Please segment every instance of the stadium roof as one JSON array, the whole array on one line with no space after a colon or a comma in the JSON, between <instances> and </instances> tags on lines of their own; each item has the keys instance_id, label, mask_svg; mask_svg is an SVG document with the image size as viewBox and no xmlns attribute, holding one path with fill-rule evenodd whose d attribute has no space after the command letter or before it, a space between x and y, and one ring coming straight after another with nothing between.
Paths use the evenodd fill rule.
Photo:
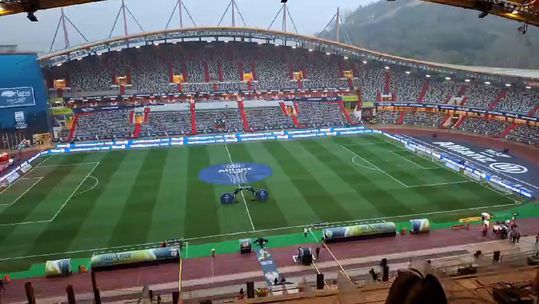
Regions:
<instances>
[{"instance_id":1,"label":"stadium roof","mask_svg":"<svg viewBox=\"0 0 539 304\"><path fill-rule=\"evenodd\" d=\"M448 5L481 11L517 21L526 22L532 25L539 26L539 1L535 0L422 0L422 1Z\"/></svg>"},{"instance_id":2,"label":"stadium roof","mask_svg":"<svg viewBox=\"0 0 539 304\"><path fill-rule=\"evenodd\" d=\"M474 78L478 76L487 79L491 78L494 80L511 77L530 80L539 80L539 71L465 66L424 61L401 57L374 51L359 47L315 37L286 32L246 27L199 27L195 28L189 28L166 30L133 34L126 37L116 37L80 45L75 47L50 53L39 57L43 66L54 66L69 61L92 55L121 50L138 46L175 42L192 41L232 41L253 42L300 47L361 60L374 60L386 64L398 65L409 68L447 74L457 74L461 76Z\"/></svg>"},{"instance_id":3,"label":"stadium roof","mask_svg":"<svg viewBox=\"0 0 539 304\"><path fill-rule=\"evenodd\" d=\"M455 65L447 64L447 66L452 67L456 69L466 69L471 71L475 71L479 73L493 74L504 75L511 77L518 77L534 79L539 79L539 70L523 69L506 68L490 67L471 66Z\"/></svg>"},{"instance_id":4,"label":"stadium roof","mask_svg":"<svg viewBox=\"0 0 539 304\"><path fill-rule=\"evenodd\" d=\"M35 0L27 0L23 1L19 0L0 0L0 16L7 15L15 14L25 12L34 12L38 10L41 10L54 8L74 5L88 3L93 2L104 1L102 0L49 0L45 1Z\"/></svg>"}]
</instances>

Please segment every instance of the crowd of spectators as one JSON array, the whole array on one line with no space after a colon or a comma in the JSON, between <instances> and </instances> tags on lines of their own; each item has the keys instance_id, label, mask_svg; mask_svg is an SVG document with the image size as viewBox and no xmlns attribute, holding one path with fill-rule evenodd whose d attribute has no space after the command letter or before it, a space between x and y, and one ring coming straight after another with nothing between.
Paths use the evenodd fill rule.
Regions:
<instances>
[{"instance_id":1,"label":"crowd of spectators","mask_svg":"<svg viewBox=\"0 0 539 304\"><path fill-rule=\"evenodd\" d=\"M230 109L202 110L196 112L197 118L196 117L197 125L197 133L209 134L210 133L222 133L239 132L243 131L243 125L242 123L239 109L236 108Z\"/></svg>"},{"instance_id":2,"label":"crowd of spectators","mask_svg":"<svg viewBox=\"0 0 539 304\"><path fill-rule=\"evenodd\" d=\"M187 135L191 133L191 115L190 111L165 111L161 112L155 111L150 113L148 121L141 125L141 137L160 137L182 135Z\"/></svg>"},{"instance_id":3,"label":"crowd of spectators","mask_svg":"<svg viewBox=\"0 0 539 304\"><path fill-rule=\"evenodd\" d=\"M50 69L46 73L49 78L67 78L73 90L92 92L108 92L119 89L114 84L116 77L126 76L133 92L144 94L168 93L177 92L179 85L170 83L171 74L184 74L185 82L180 86L184 92L193 94L202 92L223 91L234 92L252 89L257 91L298 89L301 85L294 79L294 72L302 72L304 79L301 80L303 89L348 88L349 82L343 75L345 70L354 70L353 86L360 89L362 102L376 101L380 94L393 94L391 100L398 102L417 102L424 87L428 88L422 101L426 103L445 103L453 97L467 98L466 106L486 108L500 96L494 110L515 112L526 115L539 106L539 92L514 86L501 87L474 82L464 83L395 70L386 70L380 65L349 60L319 52L250 43L228 42L211 43L197 41L172 45L149 46L106 53L68 62ZM133 132L133 125L128 123L128 111L111 111L81 116L75 137L84 140L100 138L131 137ZM165 136L187 134L191 131L190 112L151 112L149 121L142 125L141 136ZM310 127L335 126L348 124L338 104L331 103L300 102L298 119L301 126ZM243 127L239 109L197 111L197 132L204 133L242 131ZM292 119L282 113L279 107L246 108L251 130L294 128ZM511 123L468 116L459 128L465 131L491 136L498 136ZM409 110L404 117L403 124L437 128L442 123L445 114ZM538 127L521 126L510 133L506 138L536 145ZM376 120L382 123L397 124L399 112L379 111ZM254 79L249 85L244 81L242 73L252 73ZM390 75L389 90L385 92L387 75ZM532 114L539 117L539 110Z\"/></svg>"},{"instance_id":4,"label":"crowd of spectators","mask_svg":"<svg viewBox=\"0 0 539 304\"><path fill-rule=\"evenodd\" d=\"M401 102L417 102L421 91L425 82L425 80L414 75L407 74L401 73L392 73L391 83L390 84L391 92L396 93L396 101Z\"/></svg>"},{"instance_id":5,"label":"crowd of spectators","mask_svg":"<svg viewBox=\"0 0 539 304\"><path fill-rule=\"evenodd\" d=\"M298 116L298 120L301 126L306 127L311 127L315 128L319 127L336 126L343 126L348 124L340 107L337 103L327 102L314 102L302 101L298 103L299 111Z\"/></svg>"},{"instance_id":6,"label":"crowd of spectators","mask_svg":"<svg viewBox=\"0 0 539 304\"><path fill-rule=\"evenodd\" d=\"M479 108L483 108L487 109L491 103L495 101L497 97L501 92L501 90L487 85L479 85L470 85L467 90L465 96L468 97L466 104L467 106L471 106Z\"/></svg>"},{"instance_id":7,"label":"crowd of spectators","mask_svg":"<svg viewBox=\"0 0 539 304\"><path fill-rule=\"evenodd\" d=\"M244 108L249 122L249 127L254 131L267 130L288 129L295 128L291 117L288 116L283 113L280 107L274 106L270 107Z\"/></svg>"},{"instance_id":8,"label":"crowd of spectators","mask_svg":"<svg viewBox=\"0 0 539 304\"><path fill-rule=\"evenodd\" d=\"M414 111L410 111L405 114L403 124L405 125L409 125L427 127L436 128L440 126L444 120L446 114L439 112L434 112Z\"/></svg>"},{"instance_id":9,"label":"crowd of spectators","mask_svg":"<svg viewBox=\"0 0 539 304\"><path fill-rule=\"evenodd\" d=\"M113 110L111 111L103 111L79 116L75 135L75 139L81 141L109 139L124 138L130 138L133 136L134 128L133 124L129 124L129 111L125 110Z\"/></svg>"},{"instance_id":10,"label":"crowd of spectators","mask_svg":"<svg viewBox=\"0 0 539 304\"><path fill-rule=\"evenodd\" d=\"M358 84L361 89L362 95L362 100L370 102L376 102L378 93L383 91L384 80L383 71L384 70L372 68L366 68L361 70L358 79Z\"/></svg>"},{"instance_id":11,"label":"crowd of spectators","mask_svg":"<svg viewBox=\"0 0 539 304\"><path fill-rule=\"evenodd\" d=\"M467 117L462 125L458 129L469 132L481 135L489 136L493 137L498 136L503 133L504 130L512 124L509 122L498 120L490 120L479 117Z\"/></svg>"},{"instance_id":12,"label":"crowd of spectators","mask_svg":"<svg viewBox=\"0 0 539 304\"><path fill-rule=\"evenodd\" d=\"M511 131L506 137L507 139L520 142L521 143L532 145L539 147L539 126L520 125Z\"/></svg>"},{"instance_id":13,"label":"crowd of spectators","mask_svg":"<svg viewBox=\"0 0 539 304\"><path fill-rule=\"evenodd\" d=\"M527 114L536 107L539 106L539 93L529 90L524 91L520 90L508 90L507 96L498 105L497 109L504 111L516 112L518 113ZM539 111L536 112L534 117L539 117Z\"/></svg>"},{"instance_id":14,"label":"crowd of spectators","mask_svg":"<svg viewBox=\"0 0 539 304\"><path fill-rule=\"evenodd\" d=\"M393 111L389 111L379 110L381 111L377 111L376 118L377 122L381 123L382 124L396 124L399 116L400 112Z\"/></svg>"},{"instance_id":15,"label":"crowd of spectators","mask_svg":"<svg viewBox=\"0 0 539 304\"><path fill-rule=\"evenodd\" d=\"M102 54L68 62L60 66L51 68L46 73L50 83L57 78L68 79L70 87L77 92L107 92L119 90L115 82L116 77L125 76L129 79L130 91L142 94L171 93L178 92L178 86L170 83L171 74L184 76L183 91L189 93L219 91L246 91L249 87L255 91L299 89L298 82L293 79L293 72L303 72L302 89L348 88L348 80L343 77L344 70L354 70L353 85L362 91L362 101L376 101L378 94L394 94L393 100L400 102L416 102L426 82L430 83L422 101L429 103L445 103L452 97L467 97L467 106L487 108L504 89L508 94L500 100L495 109L526 114L539 105L539 93L516 87L504 88L476 83L464 83L436 78L426 78L422 75L396 70L387 71L381 66L347 60L316 51L310 52L304 49L287 49L270 45L259 45L252 43L228 43L186 42L178 44L153 45ZM250 87L244 82L242 72L253 74L254 78ZM384 93L386 73L390 74L389 91Z\"/></svg>"}]
</instances>

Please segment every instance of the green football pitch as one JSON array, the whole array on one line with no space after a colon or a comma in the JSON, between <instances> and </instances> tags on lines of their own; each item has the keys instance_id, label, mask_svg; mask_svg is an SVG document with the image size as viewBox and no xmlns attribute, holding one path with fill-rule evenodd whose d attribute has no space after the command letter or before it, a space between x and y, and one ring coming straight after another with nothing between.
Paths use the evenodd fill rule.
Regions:
<instances>
[{"instance_id":1,"label":"green football pitch","mask_svg":"<svg viewBox=\"0 0 539 304\"><path fill-rule=\"evenodd\" d=\"M427 217L434 221L453 221L463 216L478 215L478 210L508 207L515 204L515 199L486 185L474 182L434 161L415 154L381 136L366 135L362 136L232 144L220 144L172 148L75 154L46 157L37 160L35 168L14 184L0 192L0 272L27 267L29 263L70 256L90 256L93 251L178 238L187 238L191 244L227 240L256 235L296 233L306 225L319 222L342 223L396 219L407 220L414 217ZM251 201L250 195L238 196L238 204L220 205L220 195L234 190L232 186L212 185L199 180L199 171L212 165L248 161L270 166L274 174L267 179L254 183L253 187L267 189L271 197L265 202Z\"/></svg>"}]
</instances>

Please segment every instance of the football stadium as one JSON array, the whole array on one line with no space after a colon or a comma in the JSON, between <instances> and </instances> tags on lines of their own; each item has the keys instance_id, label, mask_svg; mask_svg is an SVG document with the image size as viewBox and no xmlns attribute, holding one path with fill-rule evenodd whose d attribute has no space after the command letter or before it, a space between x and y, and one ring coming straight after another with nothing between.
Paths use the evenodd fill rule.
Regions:
<instances>
[{"instance_id":1,"label":"football stadium","mask_svg":"<svg viewBox=\"0 0 539 304\"><path fill-rule=\"evenodd\" d=\"M294 33L286 24L291 15L285 0L276 18L284 20L280 31L246 26L238 4L232 0L222 17L231 16L233 26L183 27L182 12L194 21L183 1L178 1L170 18L179 16L181 28L128 34L126 11L136 19L123 1L113 24L124 22L125 34L70 47L65 22L74 23L62 12L53 43L63 22L65 48L42 54L0 51L0 303L326 303L535 303L539 286L539 205L539 75L537 71L443 64L406 58L377 52L342 42L339 36L340 12L335 15L336 38L326 39Z\"/></svg>"}]
</instances>

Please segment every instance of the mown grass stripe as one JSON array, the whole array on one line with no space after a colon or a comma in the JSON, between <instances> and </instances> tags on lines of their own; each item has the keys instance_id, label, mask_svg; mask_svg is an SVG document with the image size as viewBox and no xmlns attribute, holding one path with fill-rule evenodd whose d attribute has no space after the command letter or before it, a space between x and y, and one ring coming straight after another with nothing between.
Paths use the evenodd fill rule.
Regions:
<instances>
[{"instance_id":1,"label":"mown grass stripe","mask_svg":"<svg viewBox=\"0 0 539 304\"><path fill-rule=\"evenodd\" d=\"M43 179L30 191L23 197L19 199L17 203L3 210L0 214L0 224L11 223L15 223L25 221L40 204L46 201L46 197L50 194L50 190L62 184L65 178L68 178L70 174L77 166L61 166L59 167L54 167L51 171L47 172ZM64 159L62 164L71 162L71 159Z\"/></svg>"},{"instance_id":2,"label":"mown grass stripe","mask_svg":"<svg viewBox=\"0 0 539 304\"><path fill-rule=\"evenodd\" d=\"M373 208L378 211L378 216L393 216L401 214L411 214L416 212L406 204L404 200L409 200L410 197L406 197L407 188L394 188L389 190L382 188L383 182L372 179L373 175L380 174L370 170L366 170L353 165L351 162L346 162L341 158L331 153L327 145L322 145L316 142L308 143L316 156L321 158L321 160L331 162L336 174L340 176L342 180L349 184L351 188L356 190L360 196L364 198L369 205ZM363 218L371 216L370 214L365 214L358 216L355 218ZM323 154L316 151L324 151L327 152ZM387 184L392 182L389 178ZM339 149L336 145L334 149ZM360 148L365 150L365 147Z\"/></svg>"},{"instance_id":3,"label":"mown grass stripe","mask_svg":"<svg viewBox=\"0 0 539 304\"><path fill-rule=\"evenodd\" d=\"M158 149L148 151L143 160L142 165L136 177L134 185L130 188L130 193L125 203L123 211L116 225L110 241L110 245L116 245L142 243L146 242L153 219L152 215L159 189L158 185L160 184L162 177L162 172L165 165L168 149Z\"/></svg>"},{"instance_id":4,"label":"mown grass stripe","mask_svg":"<svg viewBox=\"0 0 539 304\"><path fill-rule=\"evenodd\" d=\"M188 166L187 170L188 178L187 183L186 204L184 228L185 233L184 237L195 237L219 234L221 233L219 226L219 217L217 211L216 204L219 204L219 199L215 194L215 189L214 185L207 184L198 179L199 171L211 165L208 149L211 146L198 146L196 147L191 147L188 152ZM180 225L183 223L177 223Z\"/></svg>"},{"instance_id":5,"label":"mown grass stripe","mask_svg":"<svg viewBox=\"0 0 539 304\"><path fill-rule=\"evenodd\" d=\"M265 181L269 185L270 191L270 198L273 198L279 209L283 210L283 215L286 219L287 223L292 226L302 225L307 223L320 222L321 220L310 207L309 203L305 201L299 189L296 188L283 168L289 161L277 159L260 143L254 143L248 145L251 156L261 162L271 167L272 171L272 176Z\"/></svg>"},{"instance_id":6,"label":"mown grass stripe","mask_svg":"<svg viewBox=\"0 0 539 304\"><path fill-rule=\"evenodd\" d=\"M90 214L95 207L98 197L102 195L110 180L112 175L119 167L128 154L117 152L110 152L105 154L101 154L102 158L99 160L101 163L92 174L99 182L98 186L80 196L74 196L54 222L49 223L46 228L33 243L31 248L27 253L28 255L53 251L58 252L67 251L72 243L77 237L79 232L82 228L80 216Z\"/></svg>"},{"instance_id":7,"label":"mown grass stripe","mask_svg":"<svg viewBox=\"0 0 539 304\"><path fill-rule=\"evenodd\" d=\"M273 142L262 143L272 154L277 161L287 161L286 165L282 166L283 170L289 175L291 181L300 192L305 200L322 221L339 221L352 219L352 217L328 191L314 178L313 173L319 168L306 168L295 158L297 157L282 145L287 143Z\"/></svg>"},{"instance_id":8,"label":"mown grass stripe","mask_svg":"<svg viewBox=\"0 0 539 304\"><path fill-rule=\"evenodd\" d=\"M176 148L169 150L160 185L156 185L159 189L156 205L152 213L153 222L148 239L151 241L175 238L181 238L184 234L184 228L186 204L186 194L189 190L187 184L188 175L187 177L188 160L187 158L188 150L184 148Z\"/></svg>"}]
</instances>

